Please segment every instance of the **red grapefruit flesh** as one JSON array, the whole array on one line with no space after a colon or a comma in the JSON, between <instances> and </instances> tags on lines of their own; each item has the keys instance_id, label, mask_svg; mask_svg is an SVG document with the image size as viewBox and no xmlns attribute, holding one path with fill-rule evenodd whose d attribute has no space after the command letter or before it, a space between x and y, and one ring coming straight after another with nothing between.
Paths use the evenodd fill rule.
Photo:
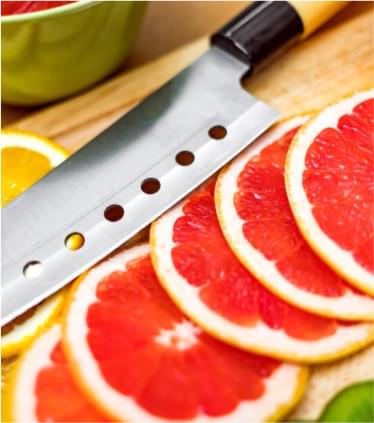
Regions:
<instances>
[{"instance_id":1,"label":"red grapefruit flesh","mask_svg":"<svg viewBox=\"0 0 374 423\"><path fill-rule=\"evenodd\" d=\"M374 90L353 95L325 109L307 124L291 144L286 166L286 176L287 190L293 212L300 229L311 246L320 257L351 283L369 294L374 295L374 139Z\"/></svg>"},{"instance_id":2,"label":"red grapefruit flesh","mask_svg":"<svg viewBox=\"0 0 374 423\"><path fill-rule=\"evenodd\" d=\"M221 172L216 188L216 207L223 233L231 248L239 259L267 288L286 301L311 312L330 317L353 320L374 319L374 300L353 288L327 266L313 251L304 239L298 228L290 208L286 193L284 178L285 159L290 144L301 124L307 122L307 117L298 117L279 124L262 136Z\"/></svg>"},{"instance_id":3,"label":"red grapefruit flesh","mask_svg":"<svg viewBox=\"0 0 374 423\"><path fill-rule=\"evenodd\" d=\"M105 417L91 405L75 384L61 348L61 332L60 325L56 324L40 336L23 355L18 364L10 386L8 412L10 419L17 422L98 422L107 421Z\"/></svg>"},{"instance_id":4,"label":"red grapefruit flesh","mask_svg":"<svg viewBox=\"0 0 374 423\"><path fill-rule=\"evenodd\" d=\"M152 258L156 272L161 282L172 298L187 315L213 336L246 350L254 351L271 356L303 362L322 362L350 353L365 345L373 339L374 325L363 323L348 325L333 319L325 318L306 312L286 303L274 295L258 282L237 259L229 247L222 234L215 211L213 181L203 186L153 224L151 228L151 242Z\"/></svg>"},{"instance_id":5,"label":"red grapefruit flesh","mask_svg":"<svg viewBox=\"0 0 374 423\"><path fill-rule=\"evenodd\" d=\"M120 253L99 265L76 282L66 316L64 332L64 345L77 379L90 398L115 419L137 422L154 422L164 419L203 422L207 417L221 422L260 421L283 415L301 394L306 377L305 368L239 350L210 337L185 317L174 305L160 285L153 270L148 247L143 245Z\"/></svg>"}]
</instances>

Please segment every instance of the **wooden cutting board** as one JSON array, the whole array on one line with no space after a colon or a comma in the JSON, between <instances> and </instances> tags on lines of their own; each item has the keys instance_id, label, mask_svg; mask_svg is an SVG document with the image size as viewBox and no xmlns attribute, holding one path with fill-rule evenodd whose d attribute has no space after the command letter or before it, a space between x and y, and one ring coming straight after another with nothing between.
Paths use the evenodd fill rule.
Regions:
<instances>
[{"instance_id":1,"label":"wooden cutting board","mask_svg":"<svg viewBox=\"0 0 374 423\"><path fill-rule=\"evenodd\" d=\"M317 109L344 95L370 86L374 79L374 34L372 30L374 19L372 3L357 2L349 6L327 25L307 40L297 45L262 71L245 82L245 87L258 97L278 109L286 116ZM87 142L140 101L194 60L208 48L208 40L203 38L195 41L153 61L118 76L84 94L37 112L11 125L13 127L35 131L52 138L73 152Z\"/></svg>"},{"instance_id":2,"label":"wooden cutting board","mask_svg":"<svg viewBox=\"0 0 374 423\"><path fill-rule=\"evenodd\" d=\"M354 91L364 89L374 85L374 34L373 30L374 18L373 4L357 2L348 7L332 21L309 39L294 47L244 84L252 93L281 111L284 117L316 110L337 99ZM38 132L53 139L71 151L75 151L108 126L120 116L190 63L208 48L208 39L201 38L153 61L118 76L86 93L33 114L11 125L13 127ZM355 381L374 378L374 368L373 364L374 348L371 347L347 359L341 360L330 365L317 366L312 369L311 378L305 397L291 417L295 418L316 419L326 402L341 388Z\"/></svg>"}]
</instances>

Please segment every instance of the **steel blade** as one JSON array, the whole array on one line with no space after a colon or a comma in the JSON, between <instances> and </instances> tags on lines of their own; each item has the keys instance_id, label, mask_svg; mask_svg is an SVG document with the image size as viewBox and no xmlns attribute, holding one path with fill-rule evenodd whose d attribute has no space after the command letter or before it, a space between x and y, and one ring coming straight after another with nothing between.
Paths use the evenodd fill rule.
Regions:
<instances>
[{"instance_id":1,"label":"steel blade","mask_svg":"<svg viewBox=\"0 0 374 423\"><path fill-rule=\"evenodd\" d=\"M57 290L127 240L215 172L271 125L279 117L276 112L241 88L240 79L248 69L245 65L218 49L212 48L193 64L63 163L4 209L2 215L2 324L6 323ZM86 242L80 250L72 251L65 247L65 237L74 232L83 233ZM104 219L104 210L113 203L124 207L124 217L116 223ZM40 261L43 270L37 278L29 279L23 273L24 266L31 261ZM161 184L160 191L151 195L142 192L141 185L146 178L156 178ZM179 151L191 151L195 158L191 166L181 166L174 160ZM212 139L207 132L216 124L225 127L228 134L221 140Z\"/></svg>"}]
</instances>

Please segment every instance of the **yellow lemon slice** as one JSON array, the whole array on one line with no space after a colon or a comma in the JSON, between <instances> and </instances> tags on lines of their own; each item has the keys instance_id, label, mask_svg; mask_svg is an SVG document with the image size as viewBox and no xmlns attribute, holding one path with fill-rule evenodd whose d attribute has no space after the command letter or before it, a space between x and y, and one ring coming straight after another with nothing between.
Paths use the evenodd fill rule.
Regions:
<instances>
[{"instance_id":1,"label":"yellow lemon slice","mask_svg":"<svg viewBox=\"0 0 374 423\"><path fill-rule=\"evenodd\" d=\"M64 292L60 291L55 294L15 319L11 322L2 328L1 345L1 358L14 356L24 349L30 342L37 335L53 321L63 306L65 297Z\"/></svg>"}]
</instances>

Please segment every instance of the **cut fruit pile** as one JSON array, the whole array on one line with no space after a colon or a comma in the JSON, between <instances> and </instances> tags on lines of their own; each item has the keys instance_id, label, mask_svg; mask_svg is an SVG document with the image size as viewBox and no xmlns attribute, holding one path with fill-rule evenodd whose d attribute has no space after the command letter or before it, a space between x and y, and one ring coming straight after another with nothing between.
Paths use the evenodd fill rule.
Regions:
<instances>
[{"instance_id":1,"label":"cut fruit pile","mask_svg":"<svg viewBox=\"0 0 374 423\"><path fill-rule=\"evenodd\" d=\"M156 417L175 420L199 420L207 416L226 421L261 421L276 418L287 410L301 394L305 380L305 369L296 365L288 364L235 349L209 336L185 317L176 307L159 284L152 266L147 245L141 245L119 254L95 268L76 282L68 308L64 328L64 346L75 376L83 391L109 416L122 421L155 421Z\"/></svg>"},{"instance_id":2,"label":"cut fruit pile","mask_svg":"<svg viewBox=\"0 0 374 423\"><path fill-rule=\"evenodd\" d=\"M225 169L221 173L217 183L216 194L217 211L222 229L231 248L245 267L276 295L293 304L320 315L350 320L369 319L373 314L374 303L372 299L351 287L316 256L300 233L290 208L286 193L284 179L284 168L286 156L291 142L301 125L307 121L309 117L303 116L281 123L261 137Z\"/></svg>"},{"instance_id":3,"label":"cut fruit pile","mask_svg":"<svg viewBox=\"0 0 374 423\"><path fill-rule=\"evenodd\" d=\"M183 202L167 213L153 224L151 231L152 256L155 269L162 284L172 298L187 315L212 335L239 348L285 359L311 363L330 360L351 353L372 340L374 333L374 325L367 323L349 323L315 315L290 305L273 294L257 281L243 266L234 255L224 238L218 223L213 196L215 182L212 181L193 193Z\"/></svg>"},{"instance_id":4,"label":"cut fruit pile","mask_svg":"<svg viewBox=\"0 0 374 423\"><path fill-rule=\"evenodd\" d=\"M374 302L371 281L373 270L369 255L373 256L372 243L374 230L368 213L373 211L373 166L374 92L356 95L324 110L316 117L303 116L281 123L260 138L222 171L153 223L149 243L123 249L81 276L72 286L62 320L36 339L17 362L6 392L6 417L16 421L130 421L134 422L187 421L204 422L272 421L282 419L300 399L307 384L307 364L331 361L364 348L374 340ZM343 267L338 260L342 258L356 265ZM328 222L332 207L335 223Z\"/></svg>"}]
</instances>

